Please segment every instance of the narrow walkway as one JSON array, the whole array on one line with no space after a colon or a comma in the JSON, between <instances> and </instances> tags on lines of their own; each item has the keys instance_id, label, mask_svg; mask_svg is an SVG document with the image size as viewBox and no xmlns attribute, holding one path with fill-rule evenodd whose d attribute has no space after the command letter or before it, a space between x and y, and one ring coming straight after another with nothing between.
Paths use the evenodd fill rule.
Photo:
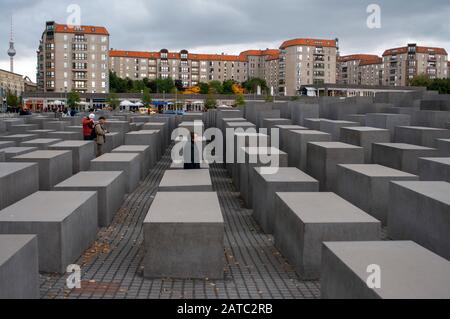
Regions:
<instances>
[{"instance_id":1,"label":"narrow walkway","mask_svg":"<svg viewBox=\"0 0 450 319\"><path fill-rule=\"evenodd\" d=\"M170 151L168 151L162 160L150 173L135 192L128 196L110 227L101 229L95 243L76 263L82 267L82 289L68 290L65 285L67 276L55 275L41 275L41 285L40 289L42 298L93 298L170 299L221 298L225 299L248 298L252 299L267 298L283 299L318 298L320 294L319 282L308 282L300 281L294 270L284 259L273 245L273 237L262 234L251 214L251 210L244 209L227 173L220 165L212 165L211 174L215 190L218 194L226 225L225 238L226 259L225 279L220 281L200 280L179 280L165 279L151 280L143 278L143 246L142 223L151 205L164 172L171 165Z\"/></svg>"}]
</instances>

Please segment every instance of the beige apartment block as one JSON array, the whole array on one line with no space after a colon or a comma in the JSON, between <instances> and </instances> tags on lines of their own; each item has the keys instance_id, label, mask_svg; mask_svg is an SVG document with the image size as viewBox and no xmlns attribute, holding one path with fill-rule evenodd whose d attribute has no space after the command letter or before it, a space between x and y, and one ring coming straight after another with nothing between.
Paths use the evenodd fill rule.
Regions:
<instances>
[{"instance_id":1,"label":"beige apartment block","mask_svg":"<svg viewBox=\"0 0 450 319\"><path fill-rule=\"evenodd\" d=\"M60 24L53 22L47 22L45 31L43 32L38 51L38 65L37 82L39 90L46 92L69 92L73 90L83 93L109 93L109 33L105 27L95 26L71 26Z\"/></svg>"},{"instance_id":2,"label":"beige apartment block","mask_svg":"<svg viewBox=\"0 0 450 319\"><path fill-rule=\"evenodd\" d=\"M298 95L301 86L322 84L327 83L332 84L336 83L337 44L337 40L300 39L295 39L284 42L280 47L279 78L279 94L289 96Z\"/></svg>"},{"instance_id":3,"label":"beige apartment block","mask_svg":"<svg viewBox=\"0 0 450 319\"><path fill-rule=\"evenodd\" d=\"M18 96L21 96L25 89L24 87L25 85L24 79L22 75L14 73L12 73L8 71L0 69L0 97L5 96L9 92ZM1 105L1 100L0 103Z\"/></svg>"},{"instance_id":4,"label":"beige apartment block","mask_svg":"<svg viewBox=\"0 0 450 319\"><path fill-rule=\"evenodd\" d=\"M337 83L344 85L362 85L377 86L382 85L383 70L384 64L383 66L382 58L376 55L360 54L351 55L338 57L337 74Z\"/></svg>"},{"instance_id":5,"label":"beige apartment block","mask_svg":"<svg viewBox=\"0 0 450 319\"><path fill-rule=\"evenodd\" d=\"M266 82L271 94L273 95L277 95L278 93L279 79L279 64L280 56L279 51L278 53L268 57L266 57L265 66L265 76L264 78Z\"/></svg>"},{"instance_id":6,"label":"beige apartment block","mask_svg":"<svg viewBox=\"0 0 450 319\"><path fill-rule=\"evenodd\" d=\"M424 75L431 79L440 79L448 77L448 56L447 51L443 48L439 48L419 46L415 44L409 44L405 47L397 48L386 50L383 55L384 71L383 80L383 84L389 86L406 86L416 75Z\"/></svg>"}]
</instances>

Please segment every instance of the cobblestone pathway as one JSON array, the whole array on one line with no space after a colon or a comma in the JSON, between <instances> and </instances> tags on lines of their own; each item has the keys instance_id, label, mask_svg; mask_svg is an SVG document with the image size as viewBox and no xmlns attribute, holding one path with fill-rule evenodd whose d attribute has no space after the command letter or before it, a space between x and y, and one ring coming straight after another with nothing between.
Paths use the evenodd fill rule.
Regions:
<instances>
[{"instance_id":1,"label":"cobblestone pathway","mask_svg":"<svg viewBox=\"0 0 450 319\"><path fill-rule=\"evenodd\" d=\"M249 298L253 299L266 298L318 298L320 294L319 282L308 282L300 281L295 272L274 247L272 236L263 235L251 215L251 210L244 209L227 173L219 164L211 167L211 174L215 190L218 194L226 225L225 240L226 256L225 279L220 281L200 280L144 279L142 275L143 247L142 223L152 202L164 172L170 165L170 152L167 152L163 159L150 173L135 192L128 196L110 227L101 229L95 243L76 263L82 267L82 289L68 290L65 286L67 276L47 274L41 276L41 298L130 298L134 299L161 298L165 299L174 298L194 299L213 298Z\"/></svg>"}]
</instances>

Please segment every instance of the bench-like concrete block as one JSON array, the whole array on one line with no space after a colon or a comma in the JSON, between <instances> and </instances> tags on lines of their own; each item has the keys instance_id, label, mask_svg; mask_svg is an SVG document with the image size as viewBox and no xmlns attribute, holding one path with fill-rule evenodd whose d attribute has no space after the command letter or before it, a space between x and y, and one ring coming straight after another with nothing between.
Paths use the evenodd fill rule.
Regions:
<instances>
[{"instance_id":1,"label":"bench-like concrete block","mask_svg":"<svg viewBox=\"0 0 450 319\"><path fill-rule=\"evenodd\" d=\"M301 278L308 280L318 279L320 275L322 248L322 243L326 241L362 241L379 240L381 233L381 223L377 220L333 193L277 193L276 202L276 215L274 232L275 244L280 251L296 269Z\"/></svg>"},{"instance_id":2,"label":"bench-like concrete block","mask_svg":"<svg viewBox=\"0 0 450 319\"><path fill-rule=\"evenodd\" d=\"M151 122L144 124L144 125L142 129L145 130L157 130L161 131L161 135L162 139L160 145L161 143L162 152L164 153L166 148L167 148L170 138L169 133L169 129L168 124L161 122Z\"/></svg>"},{"instance_id":3,"label":"bench-like concrete block","mask_svg":"<svg viewBox=\"0 0 450 319\"><path fill-rule=\"evenodd\" d=\"M449 157L445 158L419 158L418 167L420 179L423 181L445 181L450 183L450 158Z\"/></svg>"},{"instance_id":4,"label":"bench-like concrete block","mask_svg":"<svg viewBox=\"0 0 450 319\"><path fill-rule=\"evenodd\" d=\"M385 225L387 224L389 199L389 186L391 181L415 181L420 180L418 176L376 164L372 165L337 165L336 193L340 196L379 220Z\"/></svg>"},{"instance_id":5,"label":"bench-like concrete block","mask_svg":"<svg viewBox=\"0 0 450 319\"><path fill-rule=\"evenodd\" d=\"M347 128L341 128L341 142L354 145L363 147L365 155L365 163L371 163L372 159L372 145L375 143L390 143L391 141L390 134L389 130L376 128L366 127L351 127Z\"/></svg>"},{"instance_id":6,"label":"bench-like concrete block","mask_svg":"<svg viewBox=\"0 0 450 319\"><path fill-rule=\"evenodd\" d=\"M387 129L391 132L391 140L394 140L395 134L395 127L400 126L409 126L411 123L411 115L401 114L379 113L370 113L366 115L366 125L370 127L374 127L378 128Z\"/></svg>"},{"instance_id":7,"label":"bench-like concrete block","mask_svg":"<svg viewBox=\"0 0 450 319\"><path fill-rule=\"evenodd\" d=\"M322 120L321 118L308 118L304 119L304 126L312 130L320 131L320 124Z\"/></svg>"},{"instance_id":8,"label":"bench-like concrete block","mask_svg":"<svg viewBox=\"0 0 450 319\"><path fill-rule=\"evenodd\" d=\"M279 129L279 149L285 152L288 152L289 138L289 131L302 130L309 130L305 127L304 127L297 125L277 125L274 127Z\"/></svg>"},{"instance_id":9,"label":"bench-like concrete block","mask_svg":"<svg viewBox=\"0 0 450 319\"><path fill-rule=\"evenodd\" d=\"M31 130L35 130L39 129L39 126L34 124L21 124L19 125L12 125L9 130L11 134L25 134L29 131Z\"/></svg>"},{"instance_id":10,"label":"bench-like concrete block","mask_svg":"<svg viewBox=\"0 0 450 319\"><path fill-rule=\"evenodd\" d=\"M115 215L122 205L125 195L125 190L126 186L125 175L122 171L108 171L100 172L89 171L91 172L82 172L75 175L59 184L54 187L54 191L96 191L98 198L98 227L108 227L111 223Z\"/></svg>"},{"instance_id":11,"label":"bench-like concrete block","mask_svg":"<svg viewBox=\"0 0 450 319\"><path fill-rule=\"evenodd\" d=\"M142 130L140 131L132 132L125 134L125 145L146 145L150 146L151 153L154 154L154 159L155 163L159 161L162 155L161 152L161 148L160 131L156 130Z\"/></svg>"},{"instance_id":12,"label":"bench-like concrete block","mask_svg":"<svg viewBox=\"0 0 450 319\"><path fill-rule=\"evenodd\" d=\"M130 132L130 123L127 121L107 121L105 125L107 130L110 132L117 133L122 133L123 135L129 132Z\"/></svg>"},{"instance_id":13,"label":"bench-like concrete block","mask_svg":"<svg viewBox=\"0 0 450 319\"><path fill-rule=\"evenodd\" d=\"M360 126L366 126L366 114L348 114L350 115L346 115L345 118L346 121L355 122L359 123Z\"/></svg>"},{"instance_id":14,"label":"bench-like concrete block","mask_svg":"<svg viewBox=\"0 0 450 319\"><path fill-rule=\"evenodd\" d=\"M195 169L191 170L170 170L166 171L159 186L159 192L211 192L213 191L212 183L210 175L209 170L203 169Z\"/></svg>"},{"instance_id":15,"label":"bench-like concrete block","mask_svg":"<svg viewBox=\"0 0 450 319\"><path fill-rule=\"evenodd\" d=\"M39 172L38 165L34 163L0 163L0 210L26 197L39 190Z\"/></svg>"},{"instance_id":16,"label":"bench-like concrete block","mask_svg":"<svg viewBox=\"0 0 450 319\"><path fill-rule=\"evenodd\" d=\"M265 172L259 167L256 168L254 168L254 181L253 185L254 189L253 194L253 215L255 219L259 224L264 232L268 234L272 234L274 229L275 217L277 213L275 205L275 197L277 192L319 192L319 182L296 168L286 168L280 167L277 173L274 174Z\"/></svg>"},{"instance_id":17,"label":"bench-like concrete block","mask_svg":"<svg viewBox=\"0 0 450 319\"><path fill-rule=\"evenodd\" d=\"M364 153L363 148L356 146L339 142L310 142L307 147L307 167L306 172L320 182L320 191L333 191L336 189L337 173L337 164L364 164Z\"/></svg>"},{"instance_id":18,"label":"bench-like concrete block","mask_svg":"<svg viewBox=\"0 0 450 319\"><path fill-rule=\"evenodd\" d=\"M313 142L331 142L332 138L330 134L319 131L313 130L295 130L287 132L287 145L286 145L289 161L289 166L296 167L306 172L307 166L307 147L308 143Z\"/></svg>"},{"instance_id":19,"label":"bench-like concrete block","mask_svg":"<svg viewBox=\"0 0 450 319\"><path fill-rule=\"evenodd\" d=\"M287 104L291 105L291 118L294 124L297 124L302 126L306 126L305 123L305 119L315 118L319 118L319 105L317 104L303 104L305 103L298 104L298 102L290 102Z\"/></svg>"},{"instance_id":20,"label":"bench-like concrete block","mask_svg":"<svg viewBox=\"0 0 450 319\"><path fill-rule=\"evenodd\" d=\"M65 131L65 129L66 127L71 125L71 123L70 122L62 121L46 121L44 122L43 123L43 129L58 131Z\"/></svg>"},{"instance_id":21,"label":"bench-like concrete block","mask_svg":"<svg viewBox=\"0 0 450 319\"><path fill-rule=\"evenodd\" d=\"M48 150L51 145L58 143L62 141L61 139L43 138L37 138L39 139L29 140L31 141L22 142L20 145L20 147L35 147L39 150Z\"/></svg>"},{"instance_id":22,"label":"bench-like concrete block","mask_svg":"<svg viewBox=\"0 0 450 319\"><path fill-rule=\"evenodd\" d=\"M12 141L0 141L0 149L11 148L9 147L14 147L16 146L16 142Z\"/></svg>"},{"instance_id":23,"label":"bench-like concrete block","mask_svg":"<svg viewBox=\"0 0 450 319\"><path fill-rule=\"evenodd\" d=\"M280 118L268 118L262 120L262 127L259 128L266 128L267 130L267 134L270 135L271 135L271 129L275 128L278 125L293 125L292 120L288 119Z\"/></svg>"},{"instance_id":24,"label":"bench-like concrete block","mask_svg":"<svg viewBox=\"0 0 450 319\"><path fill-rule=\"evenodd\" d=\"M171 192L167 193L158 193L155 198L144 222L144 245L145 249L144 264L144 276L150 278L170 278L191 279L222 279L224 275L224 222L217 194L209 192L188 192L176 193Z\"/></svg>"},{"instance_id":25,"label":"bench-like concrete block","mask_svg":"<svg viewBox=\"0 0 450 319\"><path fill-rule=\"evenodd\" d=\"M141 168L139 160L141 155L138 153L107 153L91 161L90 171L124 171L125 175L126 183L126 192L129 193L133 192L138 186L139 184L141 173Z\"/></svg>"},{"instance_id":26,"label":"bench-like concrete block","mask_svg":"<svg viewBox=\"0 0 450 319\"><path fill-rule=\"evenodd\" d=\"M450 299L450 262L411 241L372 241L370 242L326 242L323 247L322 264L321 293L322 299ZM381 270L381 288L370 288L367 284L370 274L366 270L373 265L378 265Z\"/></svg>"},{"instance_id":27,"label":"bench-like concrete block","mask_svg":"<svg viewBox=\"0 0 450 319\"><path fill-rule=\"evenodd\" d=\"M52 132L48 133L48 137L51 138L57 138L63 140L82 140L83 138L82 134L78 133L80 132L64 131L54 131L56 132Z\"/></svg>"},{"instance_id":28,"label":"bench-like concrete block","mask_svg":"<svg viewBox=\"0 0 450 319\"><path fill-rule=\"evenodd\" d=\"M93 192L55 192L38 192L0 211L0 234L36 234L38 238L39 256L39 271L46 273L65 273L67 266L75 262L94 241L97 234L97 194Z\"/></svg>"},{"instance_id":29,"label":"bench-like concrete block","mask_svg":"<svg viewBox=\"0 0 450 319\"><path fill-rule=\"evenodd\" d=\"M0 150L5 154L5 159L7 162L11 161L11 158L24 154L30 153L39 150L35 147L11 147Z\"/></svg>"},{"instance_id":30,"label":"bench-like concrete block","mask_svg":"<svg viewBox=\"0 0 450 319\"><path fill-rule=\"evenodd\" d=\"M388 232L389 238L396 240L412 240L428 249L445 258L450 260L450 183L444 182L392 182L390 189L390 197L388 217Z\"/></svg>"},{"instance_id":31,"label":"bench-like concrete block","mask_svg":"<svg viewBox=\"0 0 450 319\"><path fill-rule=\"evenodd\" d=\"M372 153L372 161L374 164L378 164L413 174L418 174L418 159L421 157L433 157L438 155L438 150L431 148L415 145L399 143L377 143L373 144Z\"/></svg>"},{"instance_id":32,"label":"bench-like concrete block","mask_svg":"<svg viewBox=\"0 0 450 319\"><path fill-rule=\"evenodd\" d=\"M124 137L123 133L119 132L114 132L112 133L107 133L106 136L106 141L103 147L104 147L104 153L108 153L112 152L112 150L124 144Z\"/></svg>"},{"instance_id":33,"label":"bench-like concrete block","mask_svg":"<svg viewBox=\"0 0 450 319\"><path fill-rule=\"evenodd\" d=\"M150 169L154 167L155 164L153 156L152 157L150 146L146 145L123 145L119 147L112 150L112 153L138 153L142 156L140 156L141 170L141 177L142 179L146 177L149 172Z\"/></svg>"},{"instance_id":34,"label":"bench-like concrete block","mask_svg":"<svg viewBox=\"0 0 450 319\"><path fill-rule=\"evenodd\" d=\"M429 147L433 148L437 146L436 139L446 139L450 138L450 130L439 128L422 127L412 126L400 126L395 128L395 142L400 143L404 143Z\"/></svg>"},{"instance_id":35,"label":"bench-like concrete block","mask_svg":"<svg viewBox=\"0 0 450 319\"><path fill-rule=\"evenodd\" d=\"M34 134L38 137L36 138L49 138L48 134L52 132L55 132L55 130L51 130L39 129L37 130L33 130L26 132L29 134Z\"/></svg>"},{"instance_id":36,"label":"bench-like concrete block","mask_svg":"<svg viewBox=\"0 0 450 319\"><path fill-rule=\"evenodd\" d=\"M49 147L50 150L64 150L72 152L73 174L75 174L81 171L88 171L90 168L90 163L95 157L95 150L96 144L92 141L81 141L69 140L54 144Z\"/></svg>"},{"instance_id":37,"label":"bench-like concrete block","mask_svg":"<svg viewBox=\"0 0 450 319\"><path fill-rule=\"evenodd\" d=\"M239 171L239 181L240 185L239 189L245 205L248 208L253 208L254 177L254 167L265 167L265 169L271 169L271 171L276 172L279 167L288 167L288 157L286 153L274 147L246 147L241 149L244 151L244 163L238 163L237 167ZM275 160L275 162L268 162L270 155L270 160Z\"/></svg>"},{"instance_id":38,"label":"bench-like concrete block","mask_svg":"<svg viewBox=\"0 0 450 319\"><path fill-rule=\"evenodd\" d=\"M36 235L0 235L0 299L39 299L39 274L38 251L38 243Z\"/></svg>"},{"instance_id":39,"label":"bench-like concrete block","mask_svg":"<svg viewBox=\"0 0 450 319\"><path fill-rule=\"evenodd\" d=\"M37 138L37 135L33 134L13 134L15 135L1 136L0 137L0 141L13 141L17 144L15 146L19 147L21 143L27 141L32 140Z\"/></svg>"},{"instance_id":40,"label":"bench-like concrete block","mask_svg":"<svg viewBox=\"0 0 450 319\"><path fill-rule=\"evenodd\" d=\"M38 163L39 169L39 189L43 191L51 190L53 186L68 178L72 175L73 166L72 161L72 155L70 151L36 151L24 154L11 158L10 161L15 162L27 162Z\"/></svg>"},{"instance_id":41,"label":"bench-like concrete block","mask_svg":"<svg viewBox=\"0 0 450 319\"><path fill-rule=\"evenodd\" d=\"M348 127L355 127L359 126L359 123L346 121L336 120L322 119L320 122L320 131L327 133L331 135L333 141L340 141L341 135L341 128Z\"/></svg>"},{"instance_id":42,"label":"bench-like concrete block","mask_svg":"<svg viewBox=\"0 0 450 319\"><path fill-rule=\"evenodd\" d=\"M437 139L436 142L436 147L437 147L439 152L439 156L444 157L450 157L450 139Z\"/></svg>"},{"instance_id":43,"label":"bench-like concrete block","mask_svg":"<svg viewBox=\"0 0 450 319\"><path fill-rule=\"evenodd\" d=\"M20 124L25 124L25 123L24 119L18 118L14 118L12 119L4 119L3 121L5 124L7 132L8 131L10 131L10 127L13 126L22 125Z\"/></svg>"}]
</instances>

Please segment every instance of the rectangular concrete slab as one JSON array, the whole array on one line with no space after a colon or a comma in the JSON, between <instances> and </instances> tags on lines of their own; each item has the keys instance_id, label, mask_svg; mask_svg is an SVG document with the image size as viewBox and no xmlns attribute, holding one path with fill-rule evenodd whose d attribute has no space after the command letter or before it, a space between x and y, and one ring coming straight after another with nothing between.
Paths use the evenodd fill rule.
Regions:
<instances>
[{"instance_id":1,"label":"rectangular concrete slab","mask_svg":"<svg viewBox=\"0 0 450 319\"><path fill-rule=\"evenodd\" d=\"M308 143L313 142L331 142L332 138L330 134L319 131L313 130L293 130L287 132L287 136L286 151L288 154L289 166L298 168L303 171L306 171L307 167L307 147Z\"/></svg>"},{"instance_id":2,"label":"rectangular concrete slab","mask_svg":"<svg viewBox=\"0 0 450 319\"><path fill-rule=\"evenodd\" d=\"M49 150L64 150L72 152L73 170L73 175L81 171L88 171L90 168L90 163L95 157L95 143L92 141L83 141L67 140L54 144L49 147Z\"/></svg>"},{"instance_id":3,"label":"rectangular concrete slab","mask_svg":"<svg viewBox=\"0 0 450 319\"><path fill-rule=\"evenodd\" d=\"M144 221L144 245L145 249L144 264L144 276L150 278L174 278L187 279L191 278L204 279L222 279L224 275L224 222L217 194L210 192L184 192L178 193L174 192L164 193L159 192L156 196Z\"/></svg>"},{"instance_id":4,"label":"rectangular concrete slab","mask_svg":"<svg viewBox=\"0 0 450 319\"><path fill-rule=\"evenodd\" d=\"M413 174L418 174L418 159L421 157L431 157L438 156L438 150L436 149L415 145L400 143L377 143L373 144L372 153L372 161L374 164L378 164L407 172Z\"/></svg>"},{"instance_id":5,"label":"rectangular concrete slab","mask_svg":"<svg viewBox=\"0 0 450 319\"><path fill-rule=\"evenodd\" d=\"M390 143L391 141L390 134L389 130L376 128L366 127L347 127L345 128L341 128L341 142L354 145L363 147L365 156L365 163L370 164L372 160L372 145L375 143Z\"/></svg>"},{"instance_id":6,"label":"rectangular concrete slab","mask_svg":"<svg viewBox=\"0 0 450 319\"><path fill-rule=\"evenodd\" d=\"M36 151L20 155L19 155L10 159L11 162L26 162L37 163L39 167L39 189L44 191L47 190L51 190L53 186L66 179L72 175L72 155L70 151Z\"/></svg>"},{"instance_id":7,"label":"rectangular concrete slab","mask_svg":"<svg viewBox=\"0 0 450 319\"><path fill-rule=\"evenodd\" d=\"M450 263L446 260L413 242L409 241L372 241L370 242L325 242L323 248L322 263L321 294L323 299L450 299ZM367 282L370 274L366 270L373 265L377 265L381 271L381 288L369 288Z\"/></svg>"},{"instance_id":8,"label":"rectangular concrete slab","mask_svg":"<svg viewBox=\"0 0 450 319\"><path fill-rule=\"evenodd\" d=\"M152 155L151 152L150 146L146 145L123 145L112 150L112 153L137 153L141 154L141 160L140 158L141 166L141 178L145 178L149 172L150 169L154 167L155 164L156 166L155 160Z\"/></svg>"},{"instance_id":9,"label":"rectangular concrete slab","mask_svg":"<svg viewBox=\"0 0 450 319\"><path fill-rule=\"evenodd\" d=\"M337 165L336 194L360 208L386 225L388 217L389 195L390 181L418 181L420 177L408 173L383 166L375 164L360 165L357 164L353 165Z\"/></svg>"},{"instance_id":10,"label":"rectangular concrete slab","mask_svg":"<svg viewBox=\"0 0 450 319\"><path fill-rule=\"evenodd\" d=\"M97 196L95 192L64 192L63 196L58 192L38 192L0 211L0 234L36 234L38 238L39 254L39 271L46 273L65 273L67 266L75 262L81 255L95 240L97 233Z\"/></svg>"},{"instance_id":11,"label":"rectangular concrete slab","mask_svg":"<svg viewBox=\"0 0 450 319\"><path fill-rule=\"evenodd\" d=\"M413 126L399 126L395 128L395 142L400 143L404 143L429 147L433 148L437 146L436 139L446 139L450 138L450 130L441 128L436 128Z\"/></svg>"},{"instance_id":12,"label":"rectangular concrete slab","mask_svg":"<svg viewBox=\"0 0 450 319\"><path fill-rule=\"evenodd\" d=\"M160 192L212 192L213 190L212 183L210 175L209 170L205 169L196 169L192 170L170 170L166 171L162 179L158 188Z\"/></svg>"},{"instance_id":13,"label":"rectangular concrete slab","mask_svg":"<svg viewBox=\"0 0 450 319\"><path fill-rule=\"evenodd\" d=\"M341 133L341 128L348 127L355 127L359 126L359 123L346 121L339 120L335 120L323 119L320 122L320 131L327 133L331 135L333 141L340 141Z\"/></svg>"},{"instance_id":14,"label":"rectangular concrete slab","mask_svg":"<svg viewBox=\"0 0 450 319\"><path fill-rule=\"evenodd\" d=\"M38 191L39 189L39 171L38 164L34 163L0 163L0 210Z\"/></svg>"},{"instance_id":15,"label":"rectangular concrete slab","mask_svg":"<svg viewBox=\"0 0 450 319\"><path fill-rule=\"evenodd\" d=\"M80 132L64 131L54 131L56 132L52 132L48 133L48 137L51 138L55 138L63 140L82 140L83 138L82 134L78 133Z\"/></svg>"},{"instance_id":16,"label":"rectangular concrete slab","mask_svg":"<svg viewBox=\"0 0 450 319\"><path fill-rule=\"evenodd\" d=\"M108 227L111 223L115 215L122 205L125 195L125 174L121 171L106 171L102 172L98 171L91 171L87 172L81 172L62 182L54 187L54 191L96 191L98 198L98 227Z\"/></svg>"},{"instance_id":17,"label":"rectangular concrete slab","mask_svg":"<svg viewBox=\"0 0 450 319\"><path fill-rule=\"evenodd\" d=\"M38 137L36 138L48 138L48 134L52 132L55 132L55 130L49 130L39 129L37 130L31 130L26 133L30 134L34 134Z\"/></svg>"},{"instance_id":18,"label":"rectangular concrete slab","mask_svg":"<svg viewBox=\"0 0 450 319\"><path fill-rule=\"evenodd\" d=\"M31 130L35 130L39 129L39 126L34 124L21 124L17 125L12 125L10 128L9 132L12 134L25 134L29 131Z\"/></svg>"},{"instance_id":19,"label":"rectangular concrete slab","mask_svg":"<svg viewBox=\"0 0 450 319\"><path fill-rule=\"evenodd\" d=\"M279 149L285 152L288 152L289 136L289 131L300 130L309 130L305 127L304 127L297 125L274 125L276 126L274 127L279 129Z\"/></svg>"},{"instance_id":20,"label":"rectangular concrete slab","mask_svg":"<svg viewBox=\"0 0 450 319\"><path fill-rule=\"evenodd\" d=\"M39 299L40 295L39 288L39 274L38 251L38 243L36 235L0 235L0 299Z\"/></svg>"},{"instance_id":21,"label":"rectangular concrete slab","mask_svg":"<svg viewBox=\"0 0 450 319\"><path fill-rule=\"evenodd\" d=\"M425 182L404 181L402 182L391 182L388 218L388 237L397 240L412 240L417 243L443 257L450 260L450 184L446 182Z\"/></svg>"},{"instance_id":22,"label":"rectangular concrete slab","mask_svg":"<svg viewBox=\"0 0 450 319\"><path fill-rule=\"evenodd\" d=\"M35 147L39 150L48 150L51 145L58 143L62 141L61 139L43 138L38 138L40 139L35 139L28 141L22 142L19 147Z\"/></svg>"},{"instance_id":23,"label":"rectangular concrete slab","mask_svg":"<svg viewBox=\"0 0 450 319\"><path fill-rule=\"evenodd\" d=\"M21 142L32 140L38 137L34 134L13 134L15 135L1 136L0 137L0 141L13 141L17 144L15 146L19 147Z\"/></svg>"},{"instance_id":24,"label":"rectangular concrete slab","mask_svg":"<svg viewBox=\"0 0 450 319\"><path fill-rule=\"evenodd\" d=\"M322 241L356 241L379 240L381 233L381 223L358 208L333 193L277 193L276 202L276 214L274 234L275 244L280 251L296 269L302 279L312 280L320 278L322 247Z\"/></svg>"},{"instance_id":25,"label":"rectangular concrete slab","mask_svg":"<svg viewBox=\"0 0 450 319\"><path fill-rule=\"evenodd\" d=\"M395 134L395 127L400 126L407 126L411 125L411 115L401 114L379 113L370 113L366 115L366 125L370 127L374 127L378 128L387 129L391 132L391 140L394 140Z\"/></svg>"},{"instance_id":26,"label":"rectangular concrete slab","mask_svg":"<svg viewBox=\"0 0 450 319\"><path fill-rule=\"evenodd\" d=\"M125 145L146 145L150 146L151 153L154 154L154 161L155 163L159 161L162 155L161 150L161 137L158 130L142 130L140 131L132 132L125 134Z\"/></svg>"},{"instance_id":27,"label":"rectangular concrete slab","mask_svg":"<svg viewBox=\"0 0 450 319\"><path fill-rule=\"evenodd\" d=\"M445 181L450 183L450 157L445 158L419 158L418 166L419 176L422 181Z\"/></svg>"},{"instance_id":28,"label":"rectangular concrete slab","mask_svg":"<svg viewBox=\"0 0 450 319\"><path fill-rule=\"evenodd\" d=\"M280 167L274 175L272 172L266 172L260 167L254 168L253 190L253 215L255 219L261 227L264 232L268 234L272 234L274 229L275 217L277 213L275 205L275 197L277 192L319 192L319 182L296 168Z\"/></svg>"}]
</instances>

